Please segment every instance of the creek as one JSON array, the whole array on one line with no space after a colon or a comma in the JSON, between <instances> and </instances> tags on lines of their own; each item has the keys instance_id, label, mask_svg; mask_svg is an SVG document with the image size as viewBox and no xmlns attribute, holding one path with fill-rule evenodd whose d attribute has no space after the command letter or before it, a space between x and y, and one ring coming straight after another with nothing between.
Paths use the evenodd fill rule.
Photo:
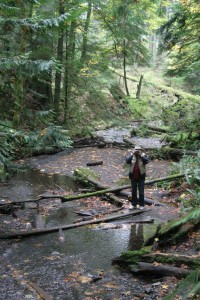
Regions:
<instances>
[{"instance_id":1,"label":"creek","mask_svg":"<svg viewBox=\"0 0 200 300\"><path fill-rule=\"evenodd\" d=\"M8 240L1 240L1 255L2 259L1 270L1 283L0 298L7 300L38 299L38 295L30 286L29 282L34 282L45 290L55 300L112 299L117 296L123 295L127 290L135 290L132 275L116 266L112 266L112 259L118 256L124 251L140 248L144 240L155 228L156 224L162 220L155 218L154 224L149 225L123 225L113 228L103 228L95 226L82 227L63 231L63 241L59 240L59 233L54 233L22 239ZM74 155L88 157L88 152L90 151L89 158L94 153L90 150L77 150L73 151L69 154L64 152L51 156L44 156L32 159L32 164L38 168L29 170L24 173L20 173L10 180L9 184L1 186L1 196L12 200L29 199L34 199L40 194L50 190L57 190L75 193L79 187L69 175L72 168L76 165L77 159L74 159ZM34 221L38 214L42 217L35 226L44 226L48 227L73 223L78 217L75 211L84 209L84 202L80 200L73 201L61 204L60 200L48 202L43 200L38 210L33 204L27 204L25 209L17 212L18 218L13 220L12 216L2 216L2 223L7 227L25 230L34 225ZM96 285L89 283L101 274L101 279L97 281ZM102 290L100 298L96 298L98 288ZM55 168L60 170L60 174L51 174ZM111 284L113 282L120 282L118 287ZM71 161L68 169L66 161ZM48 204L48 211L44 209ZM86 297L93 294L93 298ZM23 220L19 225L18 220ZM120 159L124 156L124 151ZM99 154L95 153L97 158ZM55 164L51 165L53 160Z\"/></svg>"}]
</instances>

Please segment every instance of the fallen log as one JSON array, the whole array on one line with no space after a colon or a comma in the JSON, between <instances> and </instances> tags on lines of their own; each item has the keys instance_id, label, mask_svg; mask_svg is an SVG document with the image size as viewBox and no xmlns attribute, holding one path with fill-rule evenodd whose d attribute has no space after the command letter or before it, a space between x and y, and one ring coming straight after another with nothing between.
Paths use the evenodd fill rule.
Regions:
<instances>
[{"instance_id":1,"label":"fallen log","mask_svg":"<svg viewBox=\"0 0 200 300\"><path fill-rule=\"evenodd\" d=\"M161 128L147 125L147 128L150 130L162 133L168 133L169 131L169 129Z\"/></svg>"},{"instance_id":2,"label":"fallen log","mask_svg":"<svg viewBox=\"0 0 200 300\"><path fill-rule=\"evenodd\" d=\"M37 202L43 199L61 199L62 202L65 202L83 198L86 198L94 196L101 195L108 193L119 192L125 189L130 189L132 185L127 185L110 188L109 187L105 188L105 186L101 184L97 181L89 177L88 176L88 181L95 184L95 182L100 184L96 186L100 189L100 190L83 194L73 195L68 196L62 195L50 195L52 194L46 195L42 195L40 196L36 199L19 200L15 201L11 201L10 204L23 203L30 202L34 202L39 203ZM146 181L144 185L151 185L158 182L167 181L173 180L185 177L185 174L181 173L180 174L176 174L164 177ZM154 200L152 200L153 202L154 204ZM151 203L151 202L152 201L148 202ZM123 197L123 192L122 195Z\"/></svg>"},{"instance_id":3,"label":"fallen log","mask_svg":"<svg viewBox=\"0 0 200 300\"><path fill-rule=\"evenodd\" d=\"M144 255L143 256L143 260L144 258L145 262L149 262L153 263L155 261L159 263L172 263L176 265L177 266L181 266L181 264L187 265L192 268L195 268L200 267L200 255L195 255L191 256L178 254L173 253L169 253L153 252L155 253L151 253Z\"/></svg>"},{"instance_id":4,"label":"fallen log","mask_svg":"<svg viewBox=\"0 0 200 300\"><path fill-rule=\"evenodd\" d=\"M103 218L95 219L78 223L76 224L71 224L60 226L53 227L49 228L45 228L33 230L26 231L14 232L2 235L0 235L0 239L7 239L14 238L23 237L23 238L32 236L45 234L59 231L59 229L65 230L75 228L92 224L97 224L103 222L109 222L109 221L121 218L124 218L133 215L137 215L148 211L150 211L146 209L144 210L137 210L131 211L126 213L118 214L111 216Z\"/></svg>"},{"instance_id":5,"label":"fallen log","mask_svg":"<svg viewBox=\"0 0 200 300\"><path fill-rule=\"evenodd\" d=\"M115 205L120 207L123 206L124 203L123 202L120 198L110 193L106 193L105 198L108 198L109 202L116 204Z\"/></svg>"},{"instance_id":6,"label":"fallen log","mask_svg":"<svg viewBox=\"0 0 200 300\"><path fill-rule=\"evenodd\" d=\"M92 161L94 162L90 161L92 162L87 162L86 165L89 166L103 165L103 161Z\"/></svg>"},{"instance_id":7,"label":"fallen log","mask_svg":"<svg viewBox=\"0 0 200 300\"><path fill-rule=\"evenodd\" d=\"M136 144L136 142L132 140L132 139L127 137L123 137L123 140L125 143L134 147Z\"/></svg>"},{"instance_id":8,"label":"fallen log","mask_svg":"<svg viewBox=\"0 0 200 300\"><path fill-rule=\"evenodd\" d=\"M78 145L74 145L73 148L90 148L88 147L92 148L93 147L102 148L106 147L107 144L105 143L96 143L98 144L95 143L93 144L86 144Z\"/></svg>"},{"instance_id":9,"label":"fallen log","mask_svg":"<svg viewBox=\"0 0 200 300\"><path fill-rule=\"evenodd\" d=\"M83 216L88 216L95 217L99 215L111 214L112 213L117 212L123 209L121 208L119 208L110 210L106 209L102 210L102 208L98 208L100 209L94 209L83 211L73 211L77 214Z\"/></svg>"},{"instance_id":10,"label":"fallen log","mask_svg":"<svg viewBox=\"0 0 200 300\"><path fill-rule=\"evenodd\" d=\"M149 205L149 206L153 205L156 206L166 206L166 204L160 202L153 199L150 199L145 197L144 200L145 204ZM129 201L131 201L132 195L132 193L127 191L122 190L121 192L120 190L120 195L125 197L128 198Z\"/></svg>"},{"instance_id":11,"label":"fallen log","mask_svg":"<svg viewBox=\"0 0 200 300\"><path fill-rule=\"evenodd\" d=\"M162 147L160 149L163 154L164 155L170 157L172 157L183 156L184 154L189 155L197 155L197 151L188 150L176 148L173 148L166 146Z\"/></svg>"},{"instance_id":12,"label":"fallen log","mask_svg":"<svg viewBox=\"0 0 200 300\"><path fill-rule=\"evenodd\" d=\"M101 188L103 189L94 192L83 194L66 196L56 195L40 196L40 199L51 198L49 199L55 198L59 198L64 202L70 201L83 198L87 198L93 196L101 195L103 194L115 192L119 192L122 190L131 188L131 185L127 185L110 188L106 188L99 182L89 177L87 177L87 180L92 183L98 182L100 184L95 186L99 187L97 188ZM163 181L172 180L184 177L186 175L184 174L176 174L169 176L147 181L146 180L145 185L150 185L159 182ZM102 188L104 187L105 189Z\"/></svg>"},{"instance_id":13,"label":"fallen log","mask_svg":"<svg viewBox=\"0 0 200 300\"><path fill-rule=\"evenodd\" d=\"M154 221L154 219L152 217L148 216L145 218L134 220L135 219L129 220L117 221L111 222L114 224L138 224L149 223L153 223Z\"/></svg>"},{"instance_id":14,"label":"fallen log","mask_svg":"<svg viewBox=\"0 0 200 300\"><path fill-rule=\"evenodd\" d=\"M200 103L200 96L198 95L193 95L184 91L184 93L182 90L178 90L174 88L167 86L158 84L151 81L146 81L146 78L145 80L145 84L151 85L156 87L157 89L165 92L174 94L175 95L184 99L187 99L192 102L196 103ZM120 70L117 70L111 67L109 69L118 75L118 76L123 77L125 77L124 76ZM138 82L138 80L137 78L130 75L126 75L127 79L132 81L134 82ZM145 77L145 74L144 75Z\"/></svg>"},{"instance_id":15,"label":"fallen log","mask_svg":"<svg viewBox=\"0 0 200 300\"><path fill-rule=\"evenodd\" d=\"M185 277L191 273L191 270L185 269L180 268L169 265L160 265L162 264L156 265L149 263L143 262L139 262L135 265L131 265L130 268L131 273L136 274L148 275L163 276L174 276L180 278L181 278Z\"/></svg>"},{"instance_id":16,"label":"fallen log","mask_svg":"<svg viewBox=\"0 0 200 300\"><path fill-rule=\"evenodd\" d=\"M93 209L94 213L92 214L93 213L89 211L88 213L86 212L87 213L83 212L77 212L75 211L76 214L83 215L84 217L73 222L76 223L88 220L90 220L95 217L101 216L107 214L109 214L120 211L121 209L122 211L122 207L119 208L111 210L102 211L95 213L95 212Z\"/></svg>"},{"instance_id":17,"label":"fallen log","mask_svg":"<svg viewBox=\"0 0 200 300\"><path fill-rule=\"evenodd\" d=\"M200 266L200 257L199 255L195 255L191 256L178 254L174 253L152 252L151 250L145 252L141 250L142 251L138 250L139 251L133 251L128 253L127 255L126 251L122 256L114 258L112 261L113 264L115 264L132 265L141 261L148 263L153 263L155 262L159 264L172 264L177 267L179 267L183 264L188 266L189 268L194 269L199 268Z\"/></svg>"},{"instance_id":18,"label":"fallen log","mask_svg":"<svg viewBox=\"0 0 200 300\"><path fill-rule=\"evenodd\" d=\"M187 237L187 233L194 231L199 228L200 224L200 208L195 208L189 212L185 215L175 220L172 220L162 225L162 227L158 228L156 232L145 241L144 245L147 246L153 244L154 239L157 238L159 239L159 245L162 246L166 245L175 244L183 238Z\"/></svg>"}]
</instances>

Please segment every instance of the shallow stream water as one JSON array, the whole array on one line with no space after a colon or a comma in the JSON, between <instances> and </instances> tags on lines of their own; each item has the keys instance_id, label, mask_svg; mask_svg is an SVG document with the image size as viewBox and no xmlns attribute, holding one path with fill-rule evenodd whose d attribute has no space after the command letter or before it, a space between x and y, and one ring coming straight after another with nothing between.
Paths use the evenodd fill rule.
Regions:
<instances>
[{"instance_id":1,"label":"shallow stream water","mask_svg":"<svg viewBox=\"0 0 200 300\"><path fill-rule=\"evenodd\" d=\"M124 251L138 249L142 246L143 242L156 228L156 224L163 220L155 218L154 224L134 225L121 224L115 228L103 227L96 225L76 228L63 231L62 242L58 233L53 233L21 239L7 240L0 240L1 261L0 272L1 284L0 299L11 300L40 299L39 295L31 286L30 282L34 282L43 289L55 300L87 300L132 299L132 294L136 295L136 290L140 294L142 288L137 283L137 279L122 269L112 264L112 260ZM6 185L1 185L0 198L9 199L15 201L26 199L36 199L38 195L50 191L58 190L75 193L79 187L69 175L76 164L80 163L79 159L83 155L101 160L100 152L96 153L83 150L77 150L77 157L73 152L69 158L65 152L55 155L54 158L48 156L32 159L39 170L28 170L24 173L19 173ZM2 224L9 227L26 230L34 227L34 221L38 220L37 226L51 227L72 223L80 217L74 212L85 208L82 201L77 200L61 204L60 200L53 201L49 204L43 200L37 210L34 202L27 204L25 210L16 211L19 218L15 220L10 216L2 217ZM121 142L123 136L129 134L130 128L128 130L104 132L108 136ZM103 175L109 168L110 161L108 156L108 167L106 163L106 155L110 154L110 150L103 149L105 166L104 164ZM123 164L122 153L117 151L117 165ZM18 228L18 219L24 220L23 228ZM147 140L140 139L139 143L147 145ZM100 274L101 279L92 284L92 280L98 278ZM56 170L62 174L52 174ZM57 162L51 165L52 158ZM153 140L156 143L160 144L159 140ZM45 210L45 205L48 205L48 210ZM155 299L150 296L147 300ZM112 176L118 173L114 171ZM149 216L148 212L143 215Z\"/></svg>"},{"instance_id":2,"label":"shallow stream water","mask_svg":"<svg viewBox=\"0 0 200 300\"><path fill-rule=\"evenodd\" d=\"M27 282L31 281L35 282L46 291L55 299L85 299L82 293L87 290L86 285L81 283L78 287L70 281L75 280L73 276L77 276L76 281L81 276L92 277L99 272L109 273L111 277L117 274L121 274L120 268L112 265L112 259L118 256L124 251L131 249L137 249L141 247L145 235L149 230L149 226L141 225L124 225L114 229L109 229L103 230L97 226L83 227L63 231L64 241L60 242L58 233L54 233L9 241L3 240L4 246L1 255L2 259L1 270L2 281L1 285L0 298L7 300L37 299L29 289ZM71 190L76 191L78 187L71 178L61 175L48 176L47 174L42 174L36 170L28 170L27 172L16 175L10 182L8 186L3 186L1 190L1 197L7 197L12 200L28 199L35 199L38 195L48 189L59 188L67 191ZM75 211L80 210L82 205L78 199L61 205L57 202L57 207L52 208L45 218L45 226L49 227L54 226L72 223L78 217ZM37 215L37 211L33 208L26 208L32 211L27 217L27 223L31 222L31 216ZM17 212L19 218L23 216L23 212ZM106 295L102 299L108 299ZM65 279L69 277L69 282Z\"/></svg>"}]
</instances>

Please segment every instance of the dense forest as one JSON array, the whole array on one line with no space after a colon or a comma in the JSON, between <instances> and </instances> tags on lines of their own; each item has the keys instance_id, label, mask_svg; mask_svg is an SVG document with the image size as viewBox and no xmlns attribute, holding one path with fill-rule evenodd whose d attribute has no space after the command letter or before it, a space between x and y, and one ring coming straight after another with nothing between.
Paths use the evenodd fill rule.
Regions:
<instances>
[{"instance_id":1,"label":"dense forest","mask_svg":"<svg viewBox=\"0 0 200 300\"><path fill-rule=\"evenodd\" d=\"M121 123L129 118L133 119L160 120L163 126L170 126L180 136L171 138L182 147L198 149L199 91L199 27L200 29L199 0L183 1L144 1L97 1L93 0L85 1L22 0L16 1L2 0L0 6L1 11L0 75L1 143L0 162L8 165L10 160L32 153L39 152L48 146L60 149L70 146L72 137L89 135L98 126L110 126Z\"/></svg>"}]
</instances>

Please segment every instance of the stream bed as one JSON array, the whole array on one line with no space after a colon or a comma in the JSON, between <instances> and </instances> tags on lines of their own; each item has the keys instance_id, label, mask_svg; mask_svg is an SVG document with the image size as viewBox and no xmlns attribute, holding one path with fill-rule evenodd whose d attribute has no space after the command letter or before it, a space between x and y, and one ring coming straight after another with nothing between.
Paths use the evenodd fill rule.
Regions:
<instances>
[{"instance_id":1,"label":"stream bed","mask_svg":"<svg viewBox=\"0 0 200 300\"><path fill-rule=\"evenodd\" d=\"M122 268L112 264L112 260L123 252L129 250L140 249L144 241L155 229L157 224L173 217L172 209L165 208L165 213L160 209L154 207L144 213L145 217L151 215L154 219L154 224L139 224L133 225L121 223L117 226L109 228L96 225L81 227L63 231L61 240L58 232L22 239L0 240L1 265L0 270L1 285L0 294L0 299L7 300L41 299L38 292L31 284L34 283L45 291L55 300L74 300L143 299L147 300L158 299L158 286L162 284L161 280L156 279L152 280L137 278ZM104 165L96 168L103 182L111 184L116 183L120 177L126 176L123 166L124 158L127 152L126 150L112 149L93 149L79 149L69 152L64 151L55 155L32 158L30 163L34 168L18 174L6 184L1 185L0 197L13 200L28 199L36 199L39 194L56 190L65 191L71 193L77 192L79 187L70 176L74 168L85 164L89 158L102 159L103 155ZM26 204L25 209L16 212L18 218L14 218L10 215L1 215L1 232L7 229L26 230L35 227L49 227L70 224L80 218L76 212L85 208L85 199L62 203L58 200L42 200L38 208L32 203ZM100 199L101 207L108 205ZM40 216L39 223L33 223ZM166 173L169 164L165 163ZM110 163L112 159L112 171ZM153 163L150 169L152 173Z\"/></svg>"}]
</instances>

